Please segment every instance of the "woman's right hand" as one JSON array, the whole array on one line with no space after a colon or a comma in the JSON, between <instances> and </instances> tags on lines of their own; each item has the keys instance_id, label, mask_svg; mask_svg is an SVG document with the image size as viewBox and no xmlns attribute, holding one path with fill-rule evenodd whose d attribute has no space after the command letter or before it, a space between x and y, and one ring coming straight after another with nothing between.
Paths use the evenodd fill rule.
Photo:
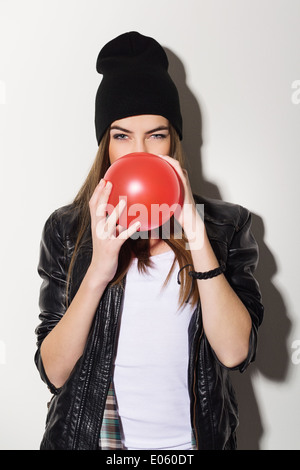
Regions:
<instances>
[{"instance_id":1,"label":"woman's right hand","mask_svg":"<svg viewBox=\"0 0 300 470\"><path fill-rule=\"evenodd\" d=\"M125 207L124 203L119 204L107 218L106 210L108 200L112 187L112 183L102 180L97 186L89 202L91 221L93 251L91 263L69 307L62 317L42 342L41 349L41 355L45 371L49 380L56 388L60 388L68 378L76 363L83 353L95 313L100 300L107 285L113 278L117 269L119 252L122 245L138 228L137 222L127 229L116 224L122 211Z\"/></svg>"},{"instance_id":2,"label":"woman's right hand","mask_svg":"<svg viewBox=\"0 0 300 470\"><path fill-rule=\"evenodd\" d=\"M91 224L93 251L91 263L89 268L90 274L92 273L95 282L101 284L110 282L113 278L117 269L119 252L123 243L134 233L141 227L139 222L133 224L127 229L117 224L118 220L126 205L125 201L122 199L109 216L107 216L107 205L112 186L112 182L101 179L94 192L89 202L91 220Z\"/></svg>"}]
</instances>

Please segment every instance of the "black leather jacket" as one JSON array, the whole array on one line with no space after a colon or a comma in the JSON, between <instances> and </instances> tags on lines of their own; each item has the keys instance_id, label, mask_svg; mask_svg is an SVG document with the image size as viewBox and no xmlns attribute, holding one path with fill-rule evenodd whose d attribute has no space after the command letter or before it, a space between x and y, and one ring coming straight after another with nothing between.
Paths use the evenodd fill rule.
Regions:
<instances>
[{"instance_id":1,"label":"black leather jacket","mask_svg":"<svg viewBox=\"0 0 300 470\"><path fill-rule=\"evenodd\" d=\"M115 341L125 282L122 286L108 286L100 301L83 355L76 364L69 378L61 388L57 389L51 384L44 371L40 353L41 342L62 317L66 309L66 274L73 251L78 219L75 209L70 205L55 211L46 222L42 237L40 258L38 270L43 280L40 293L40 323L36 330L37 336L37 349L35 361L42 378L47 384L53 394L48 411L45 431L40 449L68 449L87 450L98 449L99 434L110 380L115 348ZM199 450L236 449L235 433L238 422L238 412L234 391L230 383L229 370L218 360L208 341L202 327L200 302L192 317L189 330L190 357L188 374L191 408L191 421ZM212 246L218 259L226 263L226 277L230 284L246 306L252 318L252 328L247 359L238 368L242 373L255 357L257 341L257 331L263 317L263 310L259 288L253 274L258 258L258 248L250 230L250 212L241 206L195 196L196 203L204 204L205 226ZM89 234L75 264L73 279L70 291L70 301L74 296L90 262L92 251L91 239Z\"/></svg>"}]
</instances>

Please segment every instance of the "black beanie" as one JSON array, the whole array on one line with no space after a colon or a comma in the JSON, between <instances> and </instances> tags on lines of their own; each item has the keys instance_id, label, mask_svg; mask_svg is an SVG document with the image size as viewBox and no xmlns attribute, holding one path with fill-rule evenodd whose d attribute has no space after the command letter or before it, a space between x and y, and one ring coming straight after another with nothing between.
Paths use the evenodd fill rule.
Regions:
<instances>
[{"instance_id":1,"label":"black beanie","mask_svg":"<svg viewBox=\"0 0 300 470\"><path fill-rule=\"evenodd\" d=\"M127 117L145 114L160 115L168 119L178 133L180 139L182 139L182 120L178 93L177 89L168 72L169 63L165 51L156 40L142 35L137 32L129 32L119 36L106 44L99 53L96 66L97 70L103 77L97 92L95 107L95 123L97 140L99 144L103 135L112 122Z\"/></svg>"}]
</instances>

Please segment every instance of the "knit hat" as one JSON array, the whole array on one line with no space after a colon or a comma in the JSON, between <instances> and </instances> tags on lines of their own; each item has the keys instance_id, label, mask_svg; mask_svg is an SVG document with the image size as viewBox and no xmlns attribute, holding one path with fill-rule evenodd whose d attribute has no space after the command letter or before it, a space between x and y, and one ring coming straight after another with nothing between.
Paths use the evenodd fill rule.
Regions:
<instances>
[{"instance_id":1,"label":"knit hat","mask_svg":"<svg viewBox=\"0 0 300 470\"><path fill-rule=\"evenodd\" d=\"M97 92L95 107L95 123L97 140L99 144L103 135L112 122L124 118L144 114L160 115L168 119L182 140L182 120L178 93L177 89L168 72L169 65L166 53L157 41L152 38L144 36L137 32L127 32L110 41L103 47L98 56L96 69L103 77Z\"/></svg>"}]
</instances>

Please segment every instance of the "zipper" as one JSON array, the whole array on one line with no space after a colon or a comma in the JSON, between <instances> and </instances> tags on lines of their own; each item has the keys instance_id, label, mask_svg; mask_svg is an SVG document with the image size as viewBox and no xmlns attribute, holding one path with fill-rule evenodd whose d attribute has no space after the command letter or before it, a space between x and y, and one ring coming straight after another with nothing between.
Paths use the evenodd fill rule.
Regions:
<instances>
[{"instance_id":1,"label":"zipper","mask_svg":"<svg viewBox=\"0 0 300 470\"><path fill-rule=\"evenodd\" d=\"M211 407L211 401L209 398L207 401L208 406L208 410L210 422L212 439L213 447L214 449L214 429L212 412ZM204 365L204 358L203 360L204 350L202 355L200 359L202 363L203 367L203 373L205 382L205 386L208 397L209 395L209 389L207 377L206 369Z\"/></svg>"},{"instance_id":2,"label":"zipper","mask_svg":"<svg viewBox=\"0 0 300 470\"><path fill-rule=\"evenodd\" d=\"M196 425L196 403L197 399L196 390L196 365L198 361L195 361L194 371L193 376L194 380L193 381L193 393L194 397L193 412L193 423L194 431L196 442L196 448L198 451L199 447L199 442ZM200 341L203 334L203 328L202 326L202 330L198 340L197 348L196 353L196 359L198 356L200 345Z\"/></svg>"},{"instance_id":3,"label":"zipper","mask_svg":"<svg viewBox=\"0 0 300 470\"><path fill-rule=\"evenodd\" d=\"M90 381L91 371L92 370L91 366L93 362L95 354L95 349L96 349L95 345L97 341L97 337L96 334L93 342L92 349L88 365L88 371L86 379L84 383L82 395L82 397L80 401L80 406L77 419L75 432L74 433L73 445L73 449L76 449L76 447L78 436L78 430L80 429L80 425L83 411L84 404L85 402L87 389ZM96 323L94 327L96 331ZM98 326L98 322L97 320L97 324Z\"/></svg>"},{"instance_id":4,"label":"zipper","mask_svg":"<svg viewBox=\"0 0 300 470\"><path fill-rule=\"evenodd\" d=\"M117 340L119 332L121 318L120 309L119 310L119 311L114 331L113 342L112 354L110 363L109 372L108 377L109 375L109 379L107 382L107 387L106 385L104 396L105 396L104 405L101 416L99 416L99 424L97 433L98 439L98 448L99 446L99 441L102 424L105 409L105 405L107 400L108 392L113 379L112 378L112 372L115 359L116 355L117 345ZM123 286L124 288L124 283Z\"/></svg>"},{"instance_id":5,"label":"zipper","mask_svg":"<svg viewBox=\"0 0 300 470\"><path fill-rule=\"evenodd\" d=\"M78 431L80 428L80 424L84 406L86 398L86 393L89 385L92 368L91 365L93 364L96 348L96 344L98 340L97 332L99 328L100 316L99 314L94 326L95 335L93 343L91 347L91 353L88 365L88 373L85 381L81 399L80 402L80 408L78 413L78 417L76 425L76 429L74 434L73 445L74 450L77 443L78 435ZM118 310L118 316L114 330L114 336L113 340L114 344L113 351L116 347L116 333L118 329L120 318L119 311L120 313L120 307ZM105 392L105 396L107 399L107 395L110 384L110 380L108 380ZM110 372L109 377L111 376L111 372L113 363L113 354L112 356L110 366ZM101 428L99 426L98 436ZM101 362L102 357L99 361Z\"/></svg>"}]
</instances>

